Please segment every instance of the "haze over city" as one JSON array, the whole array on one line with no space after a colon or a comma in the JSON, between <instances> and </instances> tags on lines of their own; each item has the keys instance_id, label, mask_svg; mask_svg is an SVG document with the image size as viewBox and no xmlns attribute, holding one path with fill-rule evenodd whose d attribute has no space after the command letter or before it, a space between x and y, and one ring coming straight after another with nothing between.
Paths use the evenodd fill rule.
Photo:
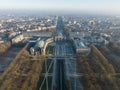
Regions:
<instances>
[{"instance_id":1,"label":"haze over city","mask_svg":"<svg viewBox=\"0 0 120 90\"><path fill-rule=\"evenodd\" d=\"M120 90L120 4L120 0L0 0L0 90Z\"/></svg>"},{"instance_id":2,"label":"haze over city","mask_svg":"<svg viewBox=\"0 0 120 90\"><path fill-rule=\"evenodd\" d=\"M5 9L10 10L8 9L13 10L19 10L17 9L24 10L35 10L50 11L54 12L54 11L69 12L73 12L80 13L78 12L89 13L96 13L101 14L99 13L110 14L116 14L116 15L120 14L120 4L119 6L120 0L0 0L0 9L5 10Z\"/></svg>"}]
</instances>

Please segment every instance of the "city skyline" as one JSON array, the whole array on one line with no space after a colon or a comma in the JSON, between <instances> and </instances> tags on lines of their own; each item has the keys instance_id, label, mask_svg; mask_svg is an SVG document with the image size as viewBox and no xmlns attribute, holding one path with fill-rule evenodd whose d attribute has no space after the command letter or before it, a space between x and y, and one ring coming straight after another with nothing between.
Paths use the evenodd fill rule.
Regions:
<instances>
[{"instance_id":1,"label":"city skyline","mask_svg":"<svg viewBox=\"0 0 120 90\"><path fill-rule=\"evenodd\" d=\"M25 0L27 1L23 0L10 0L12 1L6 0L1 0L0 7L0 9L14 9L29 10L39 10L54 11L61 11L76 12L81 11L79 12L84 12L99 13L104 13L105 15L105 13L109 14L107 13L116 14L120 14L120 7L119 5L120 1L118 0L99 0L101 1L95 0L68 0L70 1L66 0Z\"/></svg>"},{"instance_id":2,"label":"city skyline","mask_svg":"<svg viewBox=\"0 0 120 90\"><path fill-rule=\"evenodd\" d=\"M104 0L99 1L95 0L68 0L38 0L24 0L26 1L20 0L5 0L3 1L1 0L0 5L0 90L120 90L120 14L119 5L118 5L120 1L116 2L112 0Z\"/></svg>"}]
</instances>

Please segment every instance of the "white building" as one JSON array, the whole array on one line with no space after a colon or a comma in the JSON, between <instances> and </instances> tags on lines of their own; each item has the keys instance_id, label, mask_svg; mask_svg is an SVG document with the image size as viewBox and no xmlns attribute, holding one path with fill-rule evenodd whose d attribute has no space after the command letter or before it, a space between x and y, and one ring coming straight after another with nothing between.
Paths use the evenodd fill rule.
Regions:
<instances>
[{"instance_id":1,"label":"white building","mask_svg":"<svg viewBox=\"0 0 120 90\"><path fill-rule=\"evenodd\" d=\"M33 56L35 51L33 47L30 48L30 52Z\"/></svg>"},{"instance_id":2,"label":"white building","mask_svg":"<svg viewBox=\"0 0 120 90\"><path fill-rule=\"evenodd\" d=\"M78 53L89 53L90 52L90 48L86 46L85 45L84 43L79 40L74 40L74 46L77 54Z\"/></svg>"},{"instance_id":3,"label":"white building","mask_svg":"<svg viewBox=\"0 0 120 90\"><path fill-rule=\"evenodd\" d=\"M17 43L23 40L24 38L23 34L22 34L15 36L12 40L12 44Z\"/></svg>"},{"instance_id":4,"label":"white building","mask_svg":"<svg viewBox=\"0 0 120 90\"><path fill-rule=\"evenodd\" d=\"M47 47L48 44L52 42L53 42L53 38L48 37L50 38L43 37L42 38L38 38L36 41L36 43L34 47L33 48L32 46L30 50L31 54L36 54L36 52L41 54L45 55L45 51Z\"/></svg>"}]
</instances>

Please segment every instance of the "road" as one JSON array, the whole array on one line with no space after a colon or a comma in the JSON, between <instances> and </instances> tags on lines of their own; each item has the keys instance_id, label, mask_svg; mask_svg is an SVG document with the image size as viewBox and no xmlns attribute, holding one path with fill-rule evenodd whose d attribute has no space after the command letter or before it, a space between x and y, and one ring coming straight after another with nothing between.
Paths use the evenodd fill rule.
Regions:
<instances>
[{"instance_id":1,"label":"road","mask_svg":"<svg viewBox=\"0 0 120 90\"><path fill-rule=\"evenodd\" d=\"M55 56L61 56L74 55L74 51L72 45L71 47L70 42L64 41L60 41L62 42L56 42L55 51Z\"/></svg>"},{"instance_id":2,"label":"road","mask_svg":"<svg viewBox=\"0 0 120 90\"><path fill-rule=\"evenodd\" d=\"M64 64L63 60L58 60L58 90L67 90L65 88L65 84L64 71Z\"/></svg>"},{"instance_id":3,"label":"road","mask_svg":"<svg viewBox=\"0 0 120 90\"><path fill-rule=\"evenodd\" d=\"M56 71L54 71L54 76L58 75L58 77L54 78L54 80L56 79L57 84L55 83L53 83L53 87L54 85L55 84L58 89L59 90L65 90L63 89L67 90L65 89L70 90L83 90L83 87L80 81L80 77L78 77L78 75L76 73L77 69L75 68L77 68L76 63L76 58L74 58L75 54L73 47L71 43L72 42L70 42L66 40L62 39L63 40L58 40L56 41L55 50L55 54L54 56L56 57L56 61L54 61L58 63L53 63L58 65L53 65L56 67L54 67ZM58 19L57 28L57 34L58 36L60 32L64 38L65 37L64 30L64 26L62 20L63 19L59 17ZM65 84L67 80L69 82L72 84L68 85Z\"/></svg>"},{"instance_id":4,"label":"road","mask_svg":"<svg viewBox=\"0 0 120 90\"><path fill-rule=\"evenodd\" d=\"M77 74L76 58L76 56L71 42L64 39L57 39L55 42L55 46L54 55L45 57L49 60L50 59L54 61L53 64L53 74L49 73L44 73L44 75L48 75L53 76L52 81L52 89L50 90L83 90L83 87L80 81L80 78L81 76ZM58 19L57 27L56 36L62 34L63 37L67 37L66 36L64 33L64 28L63 24L62 19L60 16ZM44 80L45 82L45 79Z\"/></svg>"}]
</instances>

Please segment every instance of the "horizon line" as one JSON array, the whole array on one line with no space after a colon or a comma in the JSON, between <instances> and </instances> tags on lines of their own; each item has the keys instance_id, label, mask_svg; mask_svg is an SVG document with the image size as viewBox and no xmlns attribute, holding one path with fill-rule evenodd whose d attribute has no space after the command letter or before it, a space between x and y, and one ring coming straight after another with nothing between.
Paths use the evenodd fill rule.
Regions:
<instances>
[{"instance_id":1,"label":"horizon line","mask_svg":"<svg viewBox=\"0 0 120 90\"><path fill-rule=\"evenodd\" d=\"M25 12L28 13L36 12L36 13L40 12L51 13L49 12L56 13L60 13L65 14L63 13L68 14L66 13L71 14L91 14L104 15L120 15L120 11L118 14L118 12L114 12L110 11L112 12L108 11L104 11L94 10L76 10L72 9L74 10L63 9L65 10L61 9L57 9L59 10L53 9L48 9L50 10L46 9L38 9L40 8L36 9L32 8L31 9L25 8L0 8L0 12L1 11L5 12L4 11L12 12L13 10L14 14L16 10L17 12L16 13L20 11L20 12L24 11L22 12L27 11L31 11L29 12Z\"/></svg>"}]
</instances>

